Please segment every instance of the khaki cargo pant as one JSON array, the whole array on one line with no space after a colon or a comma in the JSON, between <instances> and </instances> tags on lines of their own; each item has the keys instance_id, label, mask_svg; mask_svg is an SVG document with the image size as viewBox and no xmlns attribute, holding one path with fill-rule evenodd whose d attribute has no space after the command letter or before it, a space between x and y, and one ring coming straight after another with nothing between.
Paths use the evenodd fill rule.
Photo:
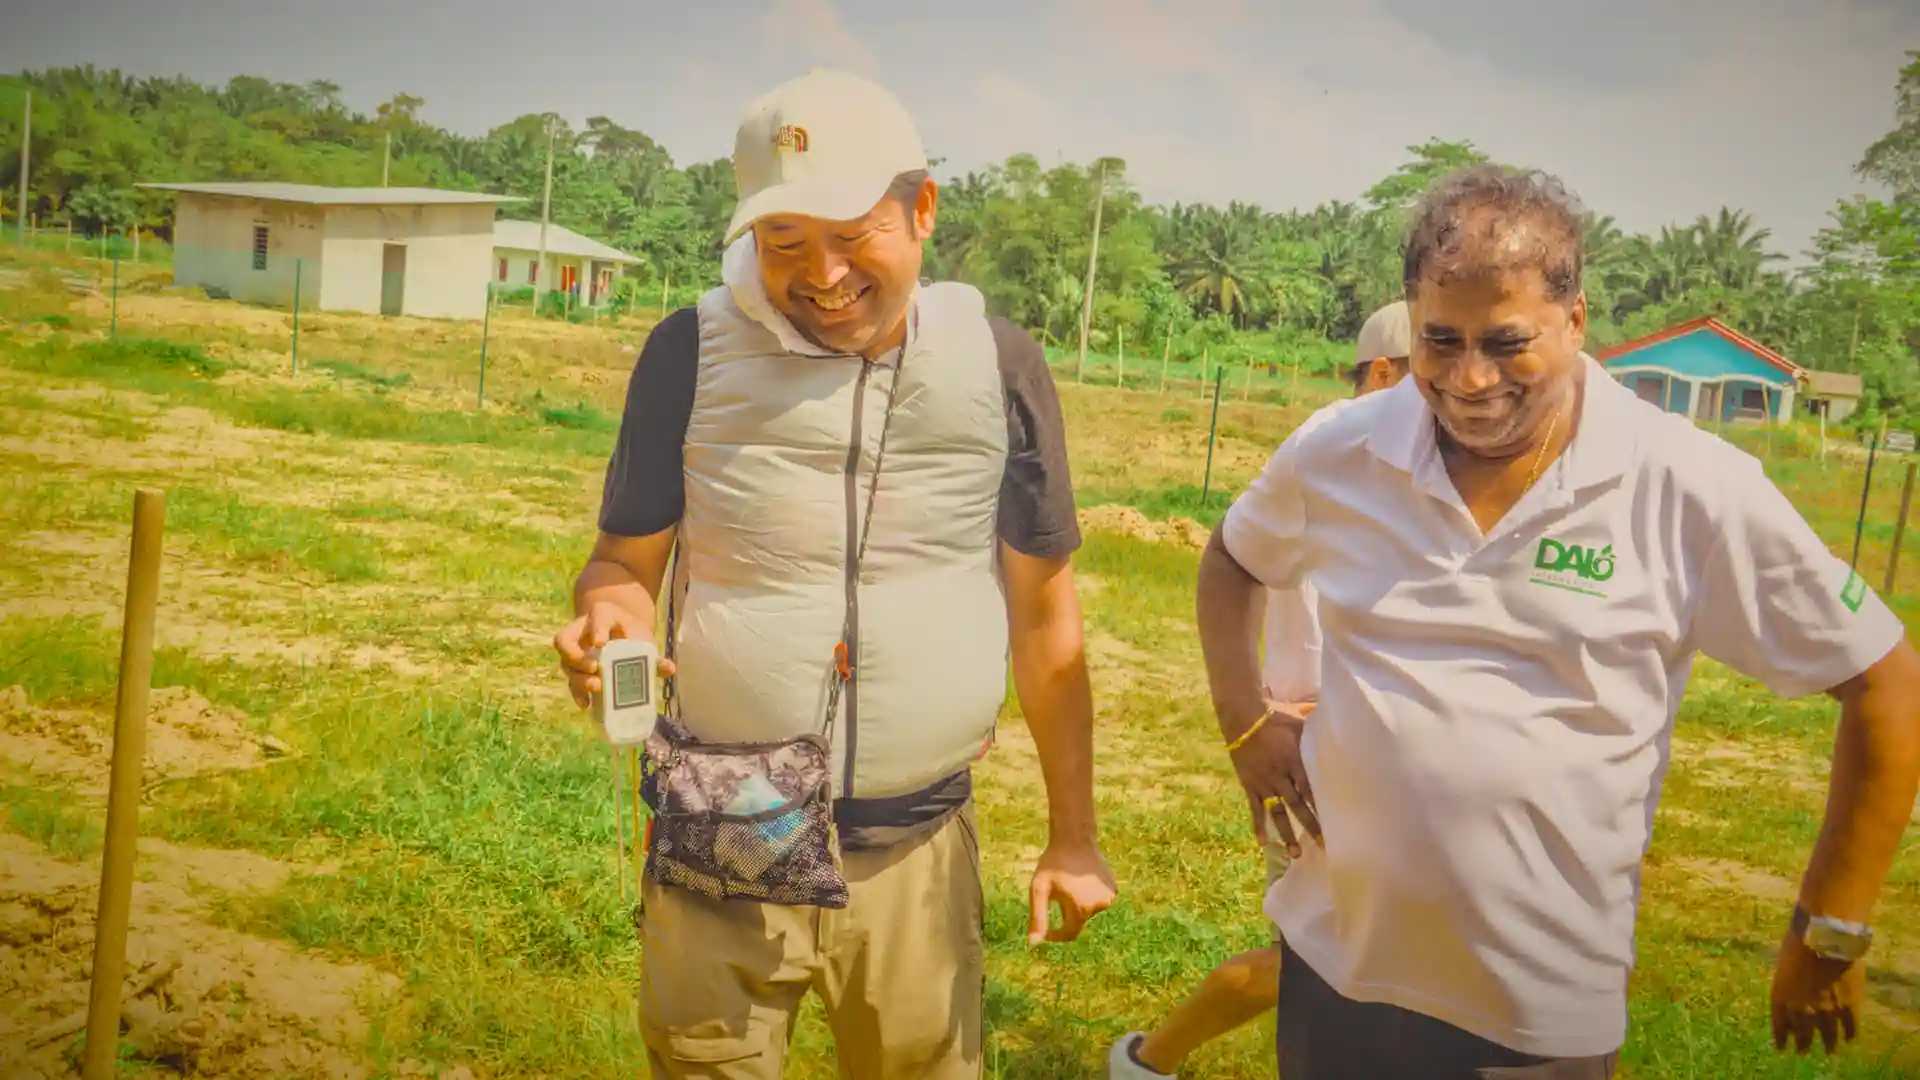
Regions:
<instances>
[{"instance_id":1,"label":"khaki cargo pant","mask_svg":"<svg viewBox=\"0 0 1920 1080\"><path fill-rule=\"evenodd\" d=\"M978 1078L982 1063L983 913L977 833L970 804L925 838L878 851L850 851L842 857L852 899L844 910L778 906L742 900L712 901L686 890L646 882L641 937L643 953L639 1019L654 1079L779 1080L795 1013L808 990L819 993L835 1038L841 1076L855 1080Z\"/></svg>"}]
</instances>

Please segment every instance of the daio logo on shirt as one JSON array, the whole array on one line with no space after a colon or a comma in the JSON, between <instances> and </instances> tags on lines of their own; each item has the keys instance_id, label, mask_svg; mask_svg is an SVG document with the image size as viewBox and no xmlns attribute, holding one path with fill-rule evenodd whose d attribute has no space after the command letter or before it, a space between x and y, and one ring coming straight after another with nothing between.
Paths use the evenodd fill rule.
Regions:
<instances>
[{"instance_id":1,"label":"daio logo on shirt","mask_svg":"<svg viewBox=\"0 0 1920 1080\"><path fill-rule=\"evenodd\" d=\"M1599 548L1591 548L1548 537L1541 540L1534 557L1532 583L1603 598L1609 595L1601 587L1614 576L1616 566L1612 544Z\"/></svg>"}]
</instances>

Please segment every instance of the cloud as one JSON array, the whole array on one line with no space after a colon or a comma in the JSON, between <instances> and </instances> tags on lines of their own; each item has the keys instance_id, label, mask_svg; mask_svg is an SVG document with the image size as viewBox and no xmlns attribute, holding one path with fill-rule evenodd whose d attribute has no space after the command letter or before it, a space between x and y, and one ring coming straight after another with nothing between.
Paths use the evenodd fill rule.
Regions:
<instances>
[{"instance_id":1,"label":"cloud","mask_svg":"<svg viewBox=\"0 0 1920 1080\"><path fill-rule=\"evenodd\" d=\"M763 46L787 66L824 66L849 69L871 77L879 68L875 55L847 26L834 0L773 0L757 20Z\"/></svg>"},{"instance_id":2,"label":"cloud","mask_svg":"<svg viewBox=\"0 0 1920 1080\"><path fill-rule=\"evenodd\" d=\"M1050 12L1049 29L1058 40L1075 42L1072 53L1097 58L1100 63L1142 75L1165 75L1207 71L1217 63L1219 36L1243 21L1248 5L1239 0L1063 0Z\"/></svg>"}]
</instances>

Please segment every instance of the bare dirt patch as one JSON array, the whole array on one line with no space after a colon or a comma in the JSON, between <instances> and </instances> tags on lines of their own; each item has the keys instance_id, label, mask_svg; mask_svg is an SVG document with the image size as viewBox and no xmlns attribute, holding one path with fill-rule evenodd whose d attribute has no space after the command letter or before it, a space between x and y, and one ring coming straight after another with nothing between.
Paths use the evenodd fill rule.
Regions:
<instances>
[{"instance_id":1,"label":"bare dirt patch","mask_svg":"<svg viewBox=\"0 0 1920 1080\"><path fill-rule=\"evenodd\" d=\"M1828 787L1829 767L1826 762L1809 757L1794 747L1755 741L1711 740L1676 736L1672 741L1672 755L1676 768L1689 770L1696 778L1712 786L1745 788L1762 783L1776 784L1800 794L1824 799Z\"/></svg>"},{"instance_id":2,"label":"bare dirt patch","mask_svg":"<svg viewBox=\"0 0 1920 1080\"><path fill-rule=\"evenodd\" d=\"M1137 539L1175 544L1194 550L1204 549L1211 532L1204 526L1190 518L1176 517L1165 520L1153 520L1134 507L1119 505L1104 505L1078 510L1078 520L1082 531L1096 530L1119 533Z\"/></svg>"},{"instance_id":3,"label":"bare dirt patch","mask_svg":"<svg viewBox=\"0 0 1920 1080\"><path fill-rule=\"evenodd\" d=\"M165 1075L359 1078L370 1074L360 1055L369 1035L365 1008L399 989L399 979L362 965L336 963L282 943L226 929L206 920L203 900L165 877L135 884L127 957L127 988L140 991L123 1001L123 1039ZM0 1073L21 1079L73 1075L72 1056L87 1001L97 877L92 865L54 860L20 837L0 834ZM259 885L267 875L254 866L248 881Z\"/></svg>"},{"instance_id":4,"label":"bare dirt patch","mask_svg":"<svg viewBox=\"0 0 1920 1080\"><path fill-rule=\"evenodd\" d=\"M1736 892L1761 900L1791 904L1798 897L1798 885L1789 879L1736 861L1702 856L1671 856L1663 860L1664 864L1688 874L1714 888Z\"/></svg>"},{"instance_id":5,"label":"bare dirt patch","mask_svg":"<svg viewBox=\"0 0 1920 1080\"><path fill-rule=\"evenodd\" d=\"M148 784L204 774L254 768L291 751L283 742L254 732L245 716L213 705L192 690L170 686L152 691L148 716L145 779ZM38 776L66 783L91 796L105 794L112 741L110 716L89 710L48 708L31 704L23 687L16 686L0 692L0 758Z\"/></svg>"},{"instance_id":6,"label":"bare dirt patch","mask_svg":"<svg viewBox=\"0 0 1920 1080\"><path fill-rule=\"evenodd\" d=\"M199 558L177 542L163 553L160 612L156 627L156 645L186 649L198 655L244 663L266 660L312 667L344 666L359 669L383 667L408 677L426 674L431 668L407 647L387 642L348 642L332 636L295 631L317 606L362 603L366 591L310 586L286 576L253 575ZM0 616L90 618L100 620L104 632L116 634L121 613L119 595L99 590L98 583L125 577L126 538L77 530L48 530L20 535L0 543L0 554L32 557L36 563L32 585L0 600ZM384 587L374 601L388 605L399 600L390 587ZM234 612L246 612L245 622L235 621Z\"/></svg>"}]
</instances>

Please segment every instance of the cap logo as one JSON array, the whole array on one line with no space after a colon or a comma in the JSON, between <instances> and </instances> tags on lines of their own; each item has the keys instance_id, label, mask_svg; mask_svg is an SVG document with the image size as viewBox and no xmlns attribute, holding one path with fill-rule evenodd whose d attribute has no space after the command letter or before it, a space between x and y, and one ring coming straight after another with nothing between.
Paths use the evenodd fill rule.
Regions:
<instances>
[{"instance_id":1,"label":"cap logo","mask_svg":"<svg viewBox=\"0 0 1920 1080\"><path fill-rule=\"evenodd\" d=\"M807 131L804 127L788 124L779 128L774 135L773 143L777 149L803 153L807 151L809 139Z\"/></svg>"}]
</instances>

